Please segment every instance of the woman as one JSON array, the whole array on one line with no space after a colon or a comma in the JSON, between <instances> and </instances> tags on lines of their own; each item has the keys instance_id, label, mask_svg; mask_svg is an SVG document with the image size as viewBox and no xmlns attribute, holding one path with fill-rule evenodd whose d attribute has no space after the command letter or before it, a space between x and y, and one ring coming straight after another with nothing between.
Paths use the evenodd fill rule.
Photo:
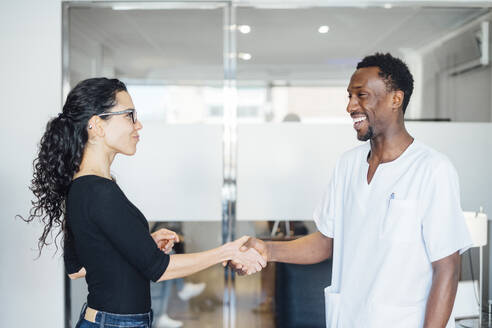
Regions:
<instances>
[{"instance_id":1,"label":"woman","mask_svg":"<svg viewBox=\"0 0 492 328\"><path fill-rule=\"evenodd\" d=\"M83 307L77 327L151 327L152 315L150 297L150 281L160 281L187 276L221 262L231 260L241 263L249 273L257 272L267 263L254 249L242 253L239 248L248 240L247 236L208 251L191 254L168 255L177 236L174 232L162 229L150 235L147 221L141 212L129 201L110 175L111 164L116 154L134 155L142 124L138 121L132 100L123 83L115 79L94 78L82 81L69 93L62 113L50 121L41 140L39 154L34 163L34 175L31 188L37 199L33 204L28 222L39 216L44 224L44 231L39 240L39 252L47 244L46 237L59 226L64 233L64 253L65 265L70 278L74 279L86 276L89 291L87 305Z\"/></svg>"}]
</instances>

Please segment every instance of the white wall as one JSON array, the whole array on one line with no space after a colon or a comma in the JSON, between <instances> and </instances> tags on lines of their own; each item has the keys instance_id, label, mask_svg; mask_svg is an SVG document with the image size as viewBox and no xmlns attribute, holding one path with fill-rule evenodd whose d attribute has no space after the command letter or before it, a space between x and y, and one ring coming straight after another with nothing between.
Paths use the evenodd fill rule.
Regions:
<instances>
[{"instance_id":1,"label":"white wall","mask_svg":"<svg viewBox=\"0 0 492 328\"><path fill-rule=\"evenodd\" d=\"M28 225L22 221L14 219L15 214L26 214L30 204L31 194L28 188L32 174L32 161L46 121L61 109L61 10L60 1L50 0L26 0L22 1L0 1L0 67L1 77L0 82L2 125L0 132L0 148L2 152L0 164L0 305L0 327L63 327L63 303L64 299L63 286L63 269L59 251L53 258L53 248L47 249L39 260L33 261L37 254L37 240L41 232L39 224Z\"/></svg>"}]
</instances>

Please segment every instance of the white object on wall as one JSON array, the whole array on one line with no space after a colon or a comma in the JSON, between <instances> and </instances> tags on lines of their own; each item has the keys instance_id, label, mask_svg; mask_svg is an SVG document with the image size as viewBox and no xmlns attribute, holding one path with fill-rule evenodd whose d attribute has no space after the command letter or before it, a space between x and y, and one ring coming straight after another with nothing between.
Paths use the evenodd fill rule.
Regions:
<instances>
[{"instance_id":1,"label":"white object on wall","mask_svg":"<svg viewBox=\"0 0 492 328\"><path fill-rule=\"evenodd\" d=\"M479 247L487 245L487 216L485 213L469 212L464 212L465 217L467 225L469 229L473 243L473 247Z\"/></svg>"}]
</instances>

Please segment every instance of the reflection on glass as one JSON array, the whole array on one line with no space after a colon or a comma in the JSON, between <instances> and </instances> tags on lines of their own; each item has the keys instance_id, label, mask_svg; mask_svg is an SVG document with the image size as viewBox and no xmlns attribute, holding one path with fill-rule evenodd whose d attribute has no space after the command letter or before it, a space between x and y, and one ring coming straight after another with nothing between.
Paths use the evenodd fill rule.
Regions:
<instances>
[{"instance_id":1,"label":"reflection on glass","mask_svg":"<svg viewBox=\"0 0 492 328\"><path fill-rule=\"evenodd\" d=\"M151 283L151 288L152 306L154 313L154 327L158 328L167 327L198 327L203 320L202 312L215 319L214 313L220 312L222 303L218 295L214 294L215 291L219 291L224 287L222 282L217 283L214 276L218 272L210 269L196 274L191 277L168 280L160 283ZM175 244L172 254L182 254L186 252L191 252L187 249L193 246L193 234L185 233L185 228L182 222L164 222L160 221L151 223L151 232L164 228L174 231L179 234L180 242ZM214 226L205 224L203 227L213 235Z\"/></svg>"},{"instance_id":2,"label":"reflection on glass","mask_svg":"<svg viewBox=\"0 0 492 328\"><path fill-rule=\"evenodd\" d=\"M175 9L162 9L166 4L153 5L145 3L113 8L76 6L70 9L69 57L70 75L70 83L72 87L79 81L89 77L102 76L118 78L126 83L137 107L142 121L156 120L167 123L214 123L221 122L220 113L224 103L223 90L223 4L196 4L196 9L190 4L181 4L187 9L179 9L180 4L176 3L166 5Z\"/></svg>"},{"instance_id":3,"label":"reflection on glass","mask_svg":"<svg viewBox=\"0 0 492 328\"><path fill-rule=\"evenodd\" d=\"M186 123L221 123L223 112L223 89L218 87L198 86L141 85L130 84L128 88L136 107L139 107L139 116L142 121L160 121L171 124Z\"/></svg>"},{"instance_id":4,"label":"reflection on glass","mask_svg":"<svg viewBox=\"0 0 492 328\"><path fill-rule=\"evenodd\" d=\"M346 88L357 63L365 56L377 52L390 52L406 61L415 78L415 89L406 115L407 119L448 119L454 121L491 121L491 100L485 90L490 90L491 84L490 79L491 69L488 65L489 26L482 22L490 19L488 9L470 7L466 8L392 6L347 8L335 7L282 9L254 7L239 7L237 11L238 24L248 24L254 32L249 34L237 33L237 43L238 53L251 53L251 60L237 62L237 84L239 88L263 88L267 95L263 105L259 104L259 120L263 122L281 122L283 117L290 112L298 114L303 122L344 122L346 102ZM242 101L238 93L238 105Z\"/></svg>"}]
</instances>

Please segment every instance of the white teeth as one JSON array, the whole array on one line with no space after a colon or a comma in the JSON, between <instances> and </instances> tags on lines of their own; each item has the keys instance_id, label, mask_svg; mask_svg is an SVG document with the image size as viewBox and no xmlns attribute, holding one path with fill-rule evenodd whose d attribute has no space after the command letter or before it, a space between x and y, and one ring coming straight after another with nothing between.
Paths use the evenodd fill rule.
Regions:
<instances>
[{"instance_id":1,"label":"white teeth","mask_svg":"<svg viewBox=\"0 0 492 328\"><path fill-rule=\"evenodd\" d=\"M365 117L355 117L357 118L353 118L353 122L356 123L363 121L367 118Z\"/></svg>"}]
</instances>

